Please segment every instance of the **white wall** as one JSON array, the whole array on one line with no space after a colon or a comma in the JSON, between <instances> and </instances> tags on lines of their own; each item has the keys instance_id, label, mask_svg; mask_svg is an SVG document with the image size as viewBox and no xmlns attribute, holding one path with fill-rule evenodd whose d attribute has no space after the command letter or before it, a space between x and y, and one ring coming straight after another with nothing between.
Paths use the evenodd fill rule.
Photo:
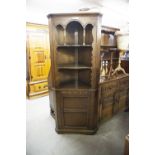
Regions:
<instances>
[{"instance_id":1,"label":"white wall","mask_svg":"<svg viewBox=\"0 0 155 155\"><path fill-rule=\"evenodd\" d=\"M127 0L102 0L66 0L68 1L62 0L27 0L27 6L26 21L29 22L44 24L48 24L47 15L47 14L57 12L75 12L79 10L81 8L91 8L91 11L98 11L102 13L103 14L102 25L103 25L120 28L125 26L128 25L128 20L129 22L128 15L128 5Z\"/></svg>"}]
</instances>

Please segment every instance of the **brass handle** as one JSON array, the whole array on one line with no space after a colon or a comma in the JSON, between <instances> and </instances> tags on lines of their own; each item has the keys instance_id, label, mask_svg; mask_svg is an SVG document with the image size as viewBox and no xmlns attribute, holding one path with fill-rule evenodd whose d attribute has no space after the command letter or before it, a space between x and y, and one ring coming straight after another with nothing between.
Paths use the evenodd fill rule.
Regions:
<instances>
[{"instance_id":1,"label":"brass handle","mask_svg":"<svg viewBox=\"0 0 155 155\"><path fill-rule=\"evenodd\" d=\"M48 87L48 85L44 85L44 88Z\"/></svg>"}]
</instances>

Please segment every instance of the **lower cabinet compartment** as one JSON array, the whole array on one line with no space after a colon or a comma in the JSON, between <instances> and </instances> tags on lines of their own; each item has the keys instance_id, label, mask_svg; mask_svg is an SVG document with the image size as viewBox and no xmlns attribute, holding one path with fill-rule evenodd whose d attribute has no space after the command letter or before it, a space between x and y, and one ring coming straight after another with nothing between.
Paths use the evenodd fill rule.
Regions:
<instances>
[{"instance_id":1,"label":"lower cabinet compartment","mask_svg":"<svg viewBox=\"0 0 155 155\"><path fill-rule=\"evenodd\" d=\"M58 92L57 90L56 101L57 103L55 107L56 115L56 130L58 133L62 133L66 132L71 133L69 132L77 133L92 134L96 132L97 128L97 103L98 102L94 102L96 98L96 101L97 101L97 96L95 96L95 91L83 90L69 90L63 91L59 90Z\"/></svg>"},{"instance_id":2,"label":"lower cabinet compartment","mask_svg":"<svg viewBox=\"0 0 155 155\"><path fill-rule=\"evenodd\" d=\"M88 97L79 97L81 98L77 97L63 97L63 103L64 109L77 109L86 110L88 103Z\"/></svg>"},{"instance_id":3,"label":"lower cabinet compartment","mask_svg":"<svg viewBox=\"0 0 155 155\"><path fill-rule=\"evenodd\" d=\"M62 115L64 115L64 127L67 128L77 128L81 127L79 128L83 127L86 128L87 126L87 113L73 112L69 112L71 113L67 112L66 112Z\"/></svg>"},{"instance_id":4,"label":"lower cabinet compartment","mask_svg":"<svg viewBox=\"0 0 155 155\"><path fill-rule=\"evenodd\" d=\"M56 131L59 133L76 133L93 134L97 131L99 120L107 120L109 119L116 114L121 111L123 111L128 109L129 101L129 88L128 84L129 80L128 75L127 77L123 77L115 79L111 81L110 80L105 82L105 83L100 84L100 88L98 90L96 89L53 89L49 94L50 99L50 103L54 103L50 106L53 113L54 110L54 116L56 124Z\"/></svg>"},{"instance_id":5,"label":"lower cabinet compartment","mask_svg":"<svg viewBox=\"0 0 155 155\"><path fill-rule=\"evenodd\" d=\"M63 119L62 117L64 127L86 127L88 123L87 122L87 118L88 112L87 114L88 101L88 97L67 97L63 96L63 100L62 104L63 108Z\"/></svg>"},{"instance_id":6,"label":"lower cabinet compartment","mask_svg":"<svg viewBox=\"0 0 155 155\"><path fill-rule=\"evenodd\" d=\"M99 113L100 118L98 119L102 120L106 120L110 118L117 113L125 110L128 109L129 103L129 78L128 76L124 76L116 79L111 80L107 80L107 81L100 84L99 89L99 98L100 110L99 108L100 114Z\"/></svg>"}]
</instances>

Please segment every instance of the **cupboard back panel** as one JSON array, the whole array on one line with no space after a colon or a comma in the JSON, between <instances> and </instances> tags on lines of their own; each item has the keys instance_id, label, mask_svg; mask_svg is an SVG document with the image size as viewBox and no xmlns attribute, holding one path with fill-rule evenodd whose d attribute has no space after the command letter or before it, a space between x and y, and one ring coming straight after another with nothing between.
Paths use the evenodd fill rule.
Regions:
<instances>
[{"instance_id":1,"label":"cupboard back panel","mask_svg":"<svg viewBox=\"0 0 155 155\"><path fill-rule=\"evenodd\" d=\"M74 50L76 49L72 48L68 48L70 49L66 48L58 48L57 51L56 55L56 59L57 65L62 65L71 64L75 64L75 54Z\"/></svg>"},{"instance_id":2,"label":"cupboard back panel","mask_svg":"<svg viewBox=\"0 0 155 155\"><path fill-rule=\"evenodd\" d=\"M87 48L89 47L85 48L79 48L78 55L78 60L79 64L81 64L91 67L92 65L92 49L93 51L92 47Z\"/></svg>"},{"instance_id":3,"label":"cupboard back panel","mask_svg":"<svg viewBox=\"0 0 155 155\"><path fill-rule=\"evenodd\" d=\"M59 70L57 77L59 82L62 83L70 81L75 81L76 77L76 71L72 72L74 71L67 70L63 71L65 70Z\"/></svg>"},{"instance_id":4,"label":"cupboard back panel","mask_svg":"<svg viewBox=\"0 0 155 155\"><path fill-rule=\"evenodd\" d=\"M80 81L89 85L90 87L91 83L91 70L80 70L78 73L79 78L78 76L79 80Z\"/></svg>"},{"instance_id":5,"label":"cupboard back panel","mask_svg":"<svg viewBox=\"0 0 155 155\"><path fill-rule=\"evenodd\" d=\"M57 25L56 28L56 40L58 45L63 45L64 43L64 29L61 25Z\"/></svg>"},{"instance_id":6,"label":"cupboard back panel","mask_svg":"<svg viewBox=\"0 0 155 155\"><path fill-rule=\"evenodd\" d=\"M93 25L92 24L88 24L85 28L86 33L85 38L85 43L88 44L92 44L93 42L93 37L92 33Z\"/></svg>"}]
</instances>

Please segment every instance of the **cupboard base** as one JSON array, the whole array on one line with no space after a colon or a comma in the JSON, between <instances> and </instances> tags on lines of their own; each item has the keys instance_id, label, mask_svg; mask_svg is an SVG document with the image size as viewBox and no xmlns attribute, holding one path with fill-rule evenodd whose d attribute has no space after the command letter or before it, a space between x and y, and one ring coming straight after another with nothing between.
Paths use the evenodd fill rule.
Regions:
<instances>
[{"instance_id":1,"label":"cupboard base","mask_svg":"<svg viewBox=\"0 0 155 155\"><path fill-rule=\"evenodd\" d=\"M92 135L95 134L97 132L98 128L92 129L93 130L83 129L57 129L56 127L55 131L59 134L68 133L74 133L79 134L77 133L82 134Z\"/></svg>"}]
</instances>

